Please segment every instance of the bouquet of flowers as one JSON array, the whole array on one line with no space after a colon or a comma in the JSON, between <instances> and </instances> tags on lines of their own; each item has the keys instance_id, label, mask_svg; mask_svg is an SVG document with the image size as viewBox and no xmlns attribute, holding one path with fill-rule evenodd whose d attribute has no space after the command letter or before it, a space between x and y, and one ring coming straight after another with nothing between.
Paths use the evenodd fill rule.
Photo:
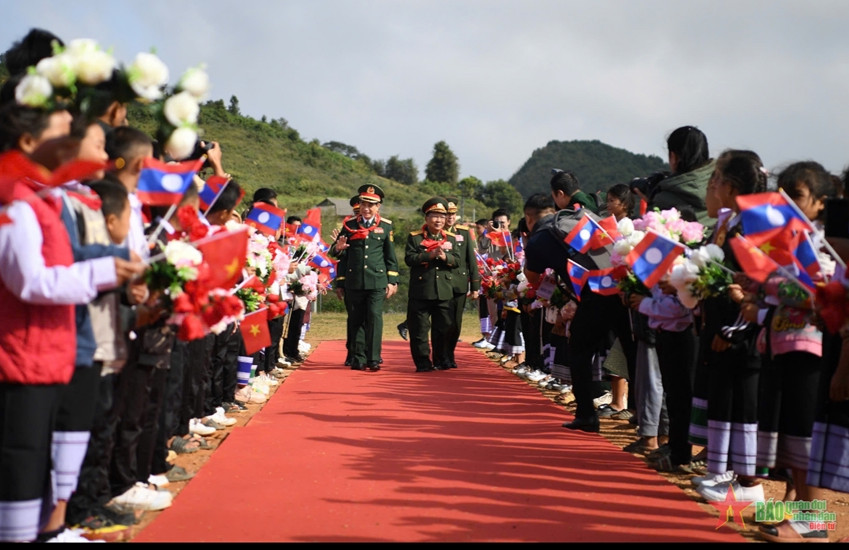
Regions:
<instances>
[{"instance_id":1,"label":"bouquet of flowers","mask_svg":"<svg viewBox=\"0 0 849 550\"><path fill-rule=\"evenodd\" d=\"M296 296L305 296L312 301L316 299L319 292L318 274L314 271L310 270L310 272L304 275L294 282L289 285L289 291Z\"/></svg>"},{"instance_id":2,"label":"bouquet of flowers","mask_svg":"<svg viewBox=\"0 0 849 550\"><path fill-rule=\"evenodd\" d=\"M837 334L846 326L849 319L849 283L842 277L835 277L827 283L817 285L815 291L815 310L828 332L832 334Z\"/></svg>"},{"instance_id":3,"label":"bouquet of flowers","mask_svg":"<svg viewBox=\"0 0 849 550\"><path fill-rule=\"evenodd\" d=\"M728 269L723 267L724 253L722 249L714 244L708 244L692 251L688 254L678 258L670 271L669 280L670 285L676 289L678 298L682 305L692 309L702 300L723 294L732 282L731 274Z\"/></svg>"},{"instance_id":4,"label":"bouquet of flowers","mask_svg":"<svg viewBox=\"0 0 849 550\"><path fill-rule=\"evenodd\" d=\"M697 222L688 222L681 219L680 212L674 208L662 211L658 209L647 212L640 218L634 219L624 218L617 223L617 229L620 235L614 243L611 258L612 266L622 268L616 271L623 274L619 277L619 288L626 294L633 294L650 295L650 291L632 271L625 260L629 253L641 242L648 232L652 231L688 246L693 246L703 240L705 227Z\"/></svg>"},{"instance_id":5,"label":"bouquet of flowers","mask_svg":"<svg viewBox=\"0 0 849 550\"><path fill-rule=\"evenodd\" d=\"M210 332L219 333L229 324L241 318L244 312L242 302L225 290L208 287L208 278L209 266L204 262L202 253L189 243L179 240L171 240L164 247L164 261L152 262L145 274L145 280L151 292L159 293L161 305L171 313L166 323L178 326L178 338L185 341L196 339Z\"/></svg>"}]
</instances>

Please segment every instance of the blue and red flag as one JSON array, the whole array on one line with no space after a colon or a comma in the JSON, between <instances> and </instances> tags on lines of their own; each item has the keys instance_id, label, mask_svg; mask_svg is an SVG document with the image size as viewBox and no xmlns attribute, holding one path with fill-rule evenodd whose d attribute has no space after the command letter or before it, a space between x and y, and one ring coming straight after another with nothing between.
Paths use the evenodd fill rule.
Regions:
<instances>
[{"instance_id":1,"label":"blue and red flag","mask_svg":"<svg viewBox=\"0 0 849 550\"><path fill-rule=\"evenodd\" d=\"M685 246L650 230L645 236L628 254L625 259L626 263L630 266L635 275L649 288L655 285L668 271L675 259L685 251Z\"/></svg>"},{"instance_id":2,"label":"blue and red flag","mask_svg":"<svg viewBox=\"0 0 849 550\"><path fill-rule=\"evenodd\" d=\"M245 224L250 226L267 235L274 236L285 221L287 211L266 203L256 202L245 217Z\"/></svg>"},{"instance_id":3,"label":"blue and red flag","mask_svg":"<svg viewBox=\"0 0 849 550\"><path fill-rule=\"evenodd\" d=\"M169 206L178 204L189 185L193 184L193 178L204 162L203 159L173 163L165 163L150 157L144 160L136 191L136 195L143 204L151 206Z\"/></svg>"},{"instance_id":4,"label":"blue and red flag","mask_svg":"<svg viewBox=\"0 0 849 550\"><path fill-rule=\"evenodd\" d=\"M308 264L315 267L319 269L324 269L334 266L333 262L326 256L322 252L317 252L309 259Z\"/></svg>"},{"instance_id":5,"label":"blue and red flag","mask_svg":"<svg viewBox=\"0 0 849 550\"><path fill-rule=\"evenodd\" d=\"M812 279L820 276L821 268L816 249L809 235L806 231L799 231L796 245L792 252L795 262L801 270ZM803 282L807 282L801 276L800 278Z\"/></svg>"},{"instance_id":6,"label":"blue and red flag","mask_svg":"<svg viewBox=\"0 0 849 550\"><path fill-rule=\"evenodd\" d=\"M786 229L801 229L812 231L813 227L808 219L798 208L793 201L784 194L779 192L765 192L737 196L736 201L739 208L743 232L748 238L766 238Z\"/></svg>"},{"instance_id":7,"label":"blue and red flag","mask_svg":"<svg viewBox=\"0 0 849 550\"><path fill-rule=\"evenodd\" d=\"M586 279L586 283L592 292L603 295L614 295L619 293L618 282L614 275L616 268L612 267L605 269L588 271Z\"/></svg>"},{"instance_id":8,"label":"blue and red flag","mask_svg":"<svg viewBox=\"0 0 849 550\"><path fill-rule=\"evenodd\" d=\"M307 240L314 241L312 240L320 239L321 225L321 212L319 208L315 208L307 210L301 224L297 229L297 233L302 235Z\"/></svg>"},{"instance_id":9,"label":"blue and red flag","mask_svg":"<svg viewBox=\"0 0 849 550\"><path fill-rule=\"evenodd\" d=\"M612 244L612 240L602 227L593 219L586 214L573 228L564 239L565 243L579 252L584 253L592 249L599 248L607 244Z\"/></svg>"},{"instance_id":10,"label":"blue and red flag","mask_svg":"<svg viewBox=\"0 0 849 550\"><path fill-rule=\"evenodd\" d=\"M217 199L222 190L225 188L230 179L220 176L212 175L204 183L203 187L199 192L199 204L201 212L207 212Z\"/></svg>"},{"instance_id":11,"label":"blue and red flag","mask_svg":"<svg viewBox=\"0 0 849 550\"><path fill-rule=\"evenodd\" d=\"M586 281L589 270L581 266L570 259L567 262L567 270L572 286L575 295L578 301L580 301L580 297L583 286Z\"/></svg>"}]
</instances>

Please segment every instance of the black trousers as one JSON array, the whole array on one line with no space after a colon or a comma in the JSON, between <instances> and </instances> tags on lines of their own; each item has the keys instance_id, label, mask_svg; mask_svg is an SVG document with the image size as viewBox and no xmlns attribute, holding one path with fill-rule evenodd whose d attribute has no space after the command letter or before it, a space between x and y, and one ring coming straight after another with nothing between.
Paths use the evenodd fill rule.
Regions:
<instances>
[{"instance_id":1,"label":"black trousers","mask_svg":"<svg viewBox=\"0 0 849 550\"><path fill-rule=\"evenodd\" d=\"M447 357L447 331L453 321L450 300L423 300L410 297L408 301L407 317L411 352L416 368L427 368L433 366L441 367L446 365ZM430 333L430 343L428 337Z\"/></svg>"},{"instance_id":2,"label":"black trousers","mask_svg":"<svg viewBox=\"0 0 849 550\"><path fill-rule=\"evenodd\" d=\"M461 294L455 293L449 304L450 314L452 318L452 322L445 334L446 344L446 361L453 366L457 366L454 355L456 347L462 331L463 315L467 297L465 293Z\"/></svg>"},{"instance_id":3,"label":"black trousers","mask_svg":"<svg viewBox=\"0 0 849 550\"><path fill-rule=\"evenodd\" d=\"M156 367L142 364L131 359L125 366L119 375L118 386L115 398L115 406L118 422L115 433L115 441L110 468L110 480L111 494L116 497L131 488L138 480L138 446L142 434L152 380Z\"/></svg>"},{"instance_id":4,"label":"black trousers","mask_svg":"<svg viewBox=\"0 0 849 550\"><path fill-rule=\"evenodd\" d=\"M137 481L142 481L146 482L150 475L155 452L158 450L162 463L167 456L167 438L164 431L160 429L161 411L166 392L166 385L168 373L167 369L156 368L151 376L149 396L142 425L142 431L138 445Z\"/></svg>"},{"instance_id":5,"label":"black trousers","mask_svg":"<svg viewBox=\"0 0 849 550\"><path fill-rule=\"evenodd\" d=\"M362 290L345 288L345 292L350 334L352 338L353 348L349 350L353 363L361 365L374 364L379 364L381 358L383 326L383 305L385 301L386 289L380 289Z\"/></svg>"},{"instance_id":6,"label":"black trousers","mask_svg":"<svg viewBox=\"0 0 849 550\"><path fill-rule=\"evenodd\" d=\"M202 338L187 342L184 375L183 400L179 424L187 426L192 418L200 418L204 417L205 401L205 395L209 384L208 380L211 375L211 357L214 335L208 335Z\"/></svg>"},{"instance_id":7,"label":"black trousers","mask_svg":"<svg viewBox=\"0 0 849 550\"><path fill-rule=\"evenodd\" d=\"M81 469L77 488L69 500L65 521L70 525L77 524L96 512L97 508L103 505L113 497L110 487L110 467L114 444L115 433L118 421L114 408L114 402L118 381L118 373L111 373L100 376L95 407L95 413L88 447Z\"/></svg>"},{"instance_id":8,"label":"black trousers","mask_svg":"<svg viewBox=\"0 0 849 550\"><path fill-rule=\"evenodd\" d=\"M213 415L216 408L221 406L225 400L225 385L232 383L235 392L235 374L237 370L238 342L234 343L238 338L236 333L238 329L235 323L231 323L220 334L214 335L211 353L211 364L203 416ZM228 376L233 376L232 382L226 381Z\"/></svg>"},{"instance_id":9,"label":"black trousers","mask_svg":"<svg viewBox=\"0 0 849 550\"><path fill-rule=\"evenodd\" d=\"M300 356L298 345L300 341L300 336L306 311L302 309L292 309L288 315L288 324L283 342L283 350L284 356L294 358Z\"/></svg>"},{"instance_id":10,"label":"black trousers","mask_svg":"<svg viewBox=\"0 0 849 550\"><path fill-rule=\"evenodd\" d=\"M261 361L257 364L257 373L264 372L269 373L276 367L279 356L279 348L284 329L285 316L280 316L268 321L268 323L271 345L264 349Z\"/></svg>"},{"instance_id":11,"label":"black trousers","mask_svg":"<svg viewBox=\"0 0 849 550\"><path fill-rule=\"evenodd\" d=\"M665 393L666 407L669 420L669 445L672 464L689 464L692 458L692 446L689 441L689 430L694 380L698 353L698 339L691 325L687 330L676 332L658 330L656 336L656 349L663 387L666 389Z\"/></svg>"},{"instance_id":12,"label":"black trousers","mask_svg":"<svg viewBox=\"0 0 849 550\"><path fill-rule=\"evenodd\" d=\"M542 333L543 309L539 308L531 311L530 313L526 312L524 308L520 307L521 313L521 324L525 345L526 358L524 362L532 368L541 370L545 367L542 355Z\"/></svg>"},{"instance_id":13,"label":"black trousers","mask_svg":"<svg viewBox=\"0 0 849 550\"><path fill-rule=\"evenodd\" d=\"M570 325L569 348L569 364L572 377L573 392L576 402L576 418L585 418L597 416L593 402L595 391L598 385L593 383L593 359L595 354L604 350L612 327L625 312L619 296L606 296L595 294L586 286L581 296L581 302Z\"/></svg>"}]
</instances>

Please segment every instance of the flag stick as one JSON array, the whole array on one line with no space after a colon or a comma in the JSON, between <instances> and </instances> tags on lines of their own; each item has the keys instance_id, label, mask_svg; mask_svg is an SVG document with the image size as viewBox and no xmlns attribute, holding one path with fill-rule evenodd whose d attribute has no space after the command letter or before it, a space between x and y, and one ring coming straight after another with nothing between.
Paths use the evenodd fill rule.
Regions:
<instances>
[{"instance_id":1,"label":"flag stick","mask_svg":"<svg viewBox=\"0 0 849 550\"><path fill-rule=\"evenodd\" d=\"M207 216L212 207L216 202L227 186L231 180L229 179L223 183L216 194L206 210L203 214L204 217L208 217Z\"/></svg>"},{"instance_id":2,"label":"flag stick","mask_svg":"<svg viewBox=\"0 0 849 550\"><path fill-rule=\"evenodd\" d=\"M167 221L174 213L178 207L178 203L173 203L169 208L165 215L161 218L154 232L152 233L147 242L148 246L152 245L156 240L164 227L163 222Z\"/></svg>"},{"instance_id":3,"label":"flag stick","mask_svg":"<svg viewBox=\"0 0 849 550\"><path fill-rule=\"evenodd\" d=\"M807 222L809 226L813 228L813 224L795 202L781 187L778 191L787 201L797 214L803 218ZM824 238L821 240L824 246L839 265L841 265L845 270L846 264L833 248L831 244Z\"/></svg>"}]
</instances>

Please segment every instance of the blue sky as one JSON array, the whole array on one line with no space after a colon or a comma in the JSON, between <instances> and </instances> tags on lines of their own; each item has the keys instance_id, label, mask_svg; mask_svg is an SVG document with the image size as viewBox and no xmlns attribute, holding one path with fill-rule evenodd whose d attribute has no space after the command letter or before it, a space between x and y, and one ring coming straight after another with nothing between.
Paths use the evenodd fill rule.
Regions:
<instances>
[{"instance_id":1,"label":"blue sky","mask_svg":"<svg viewBox=\"0 0 849 550\"><path fill-rule=\"evenodd\" d=\"M242 113L255 117L284 118L306 140L337 141L352 145L373 159L414 158L422 177L436 141L445 140L459 158L461 177L473 175L484 181L510 178L535 151L553 140L595 139L632 152L666 157L665 138L674 128L690 123L706 132L714 157L727 147L753 149L774 172L792 161L814 159L836 174L849 165L849 65L847 31L849 3L844 0L581 0L220 0L70 1L29 0L5 3L0 25L0 48L6 49L32 27L46 28L64 39L91 38L112 49L118 60L129 63L138 52L155 48L175 79L187 68L205 62L212 82L212 99L238 97Z\"/></svg>"}]
</instances>

